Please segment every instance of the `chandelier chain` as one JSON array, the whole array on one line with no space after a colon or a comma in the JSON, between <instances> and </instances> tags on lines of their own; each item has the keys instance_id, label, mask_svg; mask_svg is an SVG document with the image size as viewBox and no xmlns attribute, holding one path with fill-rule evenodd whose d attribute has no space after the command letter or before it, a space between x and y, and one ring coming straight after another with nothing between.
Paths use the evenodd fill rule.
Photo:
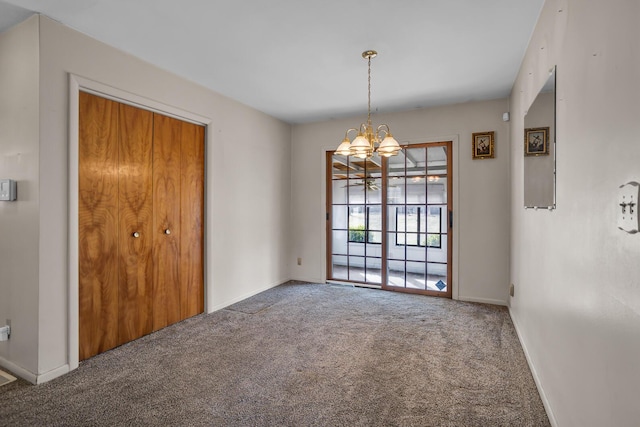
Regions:
<instances>
[{"instance_id":1,"label":"chandelier chain","mask_svg":"<svg viewBox=\"0 0 640 427\"><path fill-rule=\"evenodd\" d=\"M368 124L372 123L371 122L371 56L369 56L368 59Z\"/></svg>"}]
</instances>

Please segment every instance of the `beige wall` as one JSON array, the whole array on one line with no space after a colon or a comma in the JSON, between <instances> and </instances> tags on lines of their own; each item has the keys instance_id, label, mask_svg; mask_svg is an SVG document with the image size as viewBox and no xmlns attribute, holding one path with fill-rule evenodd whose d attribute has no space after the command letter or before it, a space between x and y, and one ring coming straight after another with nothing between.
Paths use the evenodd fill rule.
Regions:
<instances>
[{"instance_id":1,"label":"beige wall","mask_svg":"<svg viewBox=\"0 0 640 427\"><path fill-rule=\"evenodd\" d=\"M25 253L36 255L20 263L21 276L29 276L15 285L7 303L17 312L38 304L37 311L28 313L28 322L37 321L37 329L28 331L28 350L24 356L11 356L8 361L26 370L18 373L31 379L50 378L65 372L65 367L69 362L67 325L70 314L67 308L69 287L68 260L68 176L74 165L69 165L69 72L156 102L210 119L206 164L207 232L206 252L207 274L207 307L209 311L220 308L289 279L290 169L290 126L266 115L201 87L96 41L43 16L40 20L40 77L39 106L40 114L39 143L31 141L34 154L23 167L36 170L32 190L41 197L34 202L30 244L25 244ZM17 332L26 326L16 320L10 346L22 339ZM2 239L0 245L3 253L14 250L15 243ZM3 226L16 227L22 219L3 220ZM0 320L5 318L3 306L0 304ZM26 354L37 358L37 363L28 360ZM22 112L13 105L15 116ZM37 131L37 119L30 124ZM31 72L33 63L24 65Z\"/></svg>"},{"instance_id":2,"label":"beige wall","mask_svg":"<svg viewBox=\"0 0 640 427\"><path fill-rule=\"evenodd\" d=\"M512 153L512 235L511 278L515 286L515 297L511 299L511 312L553 422L560 426L636 426L640 417L640 368L640 234L630 235L616 229L617 187L631 180L640 181L640 142L640 86L637 81L640 74L639 25L640 1L614 0L607 2L575 0L548 0L545 4L512 92ZM551 212L523 210L523 149L520 140L523 130L523 114L553 65L557 65L557 209Z\"/></svg>"},{"instance_id":3,"label":"beige wall","mask_svg":"<svg viewBox=\"0 0 640 427\"><path fill-rule=\"evenodd\" d=\"M0 201L0 326L4 326L6 318L12 321L12 335L10 341L0 342L0 363L11 361L32 372L37 371L38 307L38 288L39 274L37 266L39 258L38 250L40 205L39 176L38 87L38 35L38 17L33 17L0 35L0 178L17 180L18 200L13 202Z\"/></svg>"},{"instance_id":4,"label":"beige wall","mask_svg":"<svg viewBox=\"0 0 640 427\"><path fill-rule=\"evenodd\" d=\"M509 218L509 140L508 123L502 122L502 114L508 110L508 101L504 99L395 113L374 115L373 123L389 123L395 137L402 143L416 143L454 139L454 237L454 274L453 295L459 299L505 304L508 298ZM291 264L291 276L296 279L314 281L325 281L325 249L325 152L336 148L344 136L345 129L358 126L365 117L355 117L351 119L293 126L292 136L292 189L293 237ZM496 159L472 160L471 138L473 132L496 131ZM302 257L302 266L296 264L296 257Z\"/></svg>"}]
</instances>

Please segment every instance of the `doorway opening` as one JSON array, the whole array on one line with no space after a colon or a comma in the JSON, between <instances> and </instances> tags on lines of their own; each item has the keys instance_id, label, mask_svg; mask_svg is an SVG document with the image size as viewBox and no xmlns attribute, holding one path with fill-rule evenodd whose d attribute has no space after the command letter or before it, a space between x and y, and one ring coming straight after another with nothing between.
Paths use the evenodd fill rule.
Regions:
<instances>
[{"instance_id":1,"label":"doorway opening","mask_svg":"<svg viewBox=\"0 0 640 427\"><path fill-rule=\"evenodd\" d=\"M327 280L352 283L358 285L451 298L452 254L452 141L405 145L397 157L360 159L327 152Z\"/></svg>"}]
</instances>

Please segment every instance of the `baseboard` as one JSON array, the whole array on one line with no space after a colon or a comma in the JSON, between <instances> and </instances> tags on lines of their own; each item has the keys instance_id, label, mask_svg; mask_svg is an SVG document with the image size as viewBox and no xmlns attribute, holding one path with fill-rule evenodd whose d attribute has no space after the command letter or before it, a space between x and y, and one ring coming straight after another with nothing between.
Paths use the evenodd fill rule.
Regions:
<instances>
[{"instance_id":1,"label":"baseboard","mask_svg":"<svg viewBox=\"0 0 640 427\"><path fill-rule=\"evenodd\" d=\"M0 367L4 368L17 376L33 384L37 384L37 375L1 357L0 358Z\"/></svg>"},{"instance_id":2,"label":"baseboard","mask_svg":"<svg viewBox=\"0 0 640 427\"><path fill-rule=\"evenodd\" d=\"M66 364L42 374L36 374L13 363L1 357L0 358L0 367L4 368L19 377L35 385L44 383L70 372L69 365Z\"/></svg>"},{"instance_id":3,"label":"baseboard","mask_svg":"<svg viewBox=\"0 0 640 427\"><path fill-rule=\"evenodd\" d=\"M525 356L528 365L532 374L535 383L551 425L554 427L559 427L546 395L535 366L532 362L529 352L521 334L520 329L516 320L511 311L511 307L509 307L509 314L515 329L517 335Z\"/></svg>"},{"instance_id":4,"label":"baseboard","mask_svg":"<svg viewBox=\"0 0 640 427\"><path fill-rule=\"evenodd\" d=\"M49 381L66 374L70 372L70 368L68 364L59 367L42 374L37 375L36 384L42 384Z\"/></svg>"},{"instance_id":5,"label":"baseboard","mask_svg":"<svg viewBox=\"0 0 640 427\"><path fill-rule=\"evenodd\" d=\"M227 307L243 300L280 285L289 281L291 279L284 279L286 280L281 280L275 283L240 296L228 301L218 304L214 305L214 306L207 310L207 313L212 313Z\"/></svg>"},{"instance_id":6,"label":"baseboard","mask_svg":"<svg viewBox=\"0 0 640 427\"><path fill-rule=\"evenodd\" d=\"M289 280L304 282L311 283L319 283L317 284L325 283L325 279L319 278L311 278L305 277L307 278L294 277Z\"/></svg>"},{"instance_id":7,"label":"baseboard","mask_svg":"<svg viewBox=\"0 0 640 427\"><path fill-rule=\"evenodd\" d=\"M507 306L507 301L494 299L479 298L473 297L458 296L458 301L471 302L496 305L505 306Z\"/></svg>"}]
</instances>

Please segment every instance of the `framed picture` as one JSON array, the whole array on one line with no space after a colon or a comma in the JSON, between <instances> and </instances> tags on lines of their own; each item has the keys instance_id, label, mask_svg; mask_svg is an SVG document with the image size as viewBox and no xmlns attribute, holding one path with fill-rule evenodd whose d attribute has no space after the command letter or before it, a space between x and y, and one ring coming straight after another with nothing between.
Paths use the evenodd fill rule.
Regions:
<instances>
[{"instance_id":1,"label":"framed picture","mask_svg":"<svg viewBox=\"0 0 640 427\"><path fill-rule=\"evenodd\" d=\"M480 132L472 134L472 139L473 159L477 159L494 158L494 131L488 132Z\"/></svg>"},{"instance_id":2,"label":"framed picture","mask_svg":"<svg viewBox=\"0 0 640 427\"><path fill-rule=\"evenodd\" d=\"M525 129L524 149L525 156L530 156L549 155L549 150L548 143L549 127L543 127L539 128L529 128Z\"/></svg>"}]
</instances>

